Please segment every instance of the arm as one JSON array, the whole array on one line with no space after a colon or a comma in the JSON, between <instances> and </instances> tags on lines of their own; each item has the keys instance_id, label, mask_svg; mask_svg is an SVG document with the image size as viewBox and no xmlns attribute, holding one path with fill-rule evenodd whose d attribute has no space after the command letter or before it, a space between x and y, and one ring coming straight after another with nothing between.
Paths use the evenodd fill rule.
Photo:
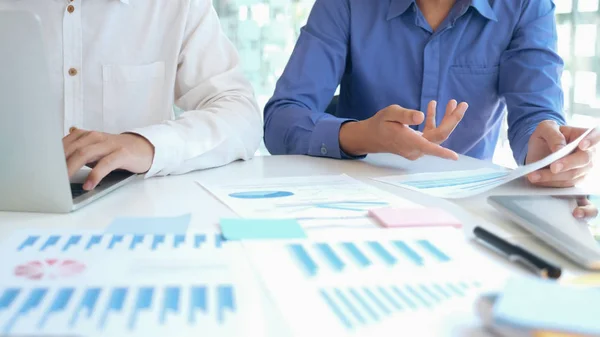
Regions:
<instances>
[{"instance_id":1,"label":"arm","mask_svg":"<svg viewBox=\"0 0 600 337\"><path fill-rule=\"evenodd\" d=\"M340 150L339 133L341 125L348 120L335 117L324 112L332 98L344 72L348 50L350 10L348 0L316 0L306 26L302 29L301 34L287 66L277 85L274 95L265 108L265 143L271 154L303 154L341 158L343 154Z\"/></svg>"},{"instance_id":2,"label":"arm","mask_svg":"<svg viewBox=\"0 0 600 337\"><path fill-rule=\"evenodd\" d=\"M217 15L212 7L210 0L191 0L188 19L179 60L175 91L175 105L186 111L176 120L131 131L142 135L154 145L155 153L152 165L146 176L175 174L224 165L239 159L249 160L257 149L262 136L260 111L255 100L252 88L241 72L237 52L221 30Z\"/></svg>"},{"instance_id":3,"label":"arm","mask_svg":"<svg viewBox=\"0 0 600 337\"><path fill-rule=\"evenodd\" d=\"M560 125L564 125L565 121L563 113L563 94L560 84L563 63L556 51L556 45L557 39L554 6L551 0L524 0L522 11L509 46L502 56L500 64L499 93L505 98L508 109L509 138L514 157L518 164L525 164L529 139L540 122L547 120L554 121Z\"/></svg>"}]
</instances>

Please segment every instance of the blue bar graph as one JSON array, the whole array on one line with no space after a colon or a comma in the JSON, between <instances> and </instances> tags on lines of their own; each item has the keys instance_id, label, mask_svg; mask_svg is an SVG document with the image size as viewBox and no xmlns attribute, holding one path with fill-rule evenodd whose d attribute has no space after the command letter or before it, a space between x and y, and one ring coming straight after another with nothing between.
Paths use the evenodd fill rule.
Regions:
<instances>
[{"instance_id":1,"label":"blue bar graph","mask_svg":"<svg viewBox=\"0 0 600 337\"><path fill-rule=\"evenodd\" d=\"M222 234L215 234L215 246L216 248L220 248L222 247L223 239Z\"/></svg>"},{"instance_id":2,"label":"blue bar graph","mask_svg":"<svg viewBox=\"0 0 600 337\"><path fill-rule=\"evenodd\" d=\"M423 266L423 260L421 256L404 242L402 241L392 241L393 245L404 255L410 260L414 263L419 266Z\"/></svg>"},{"instance_id":3,"label":"blue bar graph","mask_svg":"<svg viewBox=\"0 0 600 337\"><path fill-rule=\"evenodd\" d=\"M396 286L392 286L391 288L393 293L399 298L400 298L403 303L407 305L410 309L415 310L418 308L417 304L411 299L402 291Z\"/></svg>"},{"instance_id":4,"label":"blue bar graph","mask_svg":"<svg viewBox=\"0 0 600 337\"><path fill-rule=\"evenodd\" d=\"M205 286L196 286L191 288L191 297L189 313L189 323L195 323L196 319L196 314L195 313L198 309L206 313L208 312L207 301L207 292Z\"/></svg>"},{"instance_id":5,"label":"blue bar graph","mask_svg":"<svg viewBox=\"0 0 600 337\"><path fill-rule=\"evenodd\" d=\"M378 308L386 315L390 315L391 314L391 310L380 300L378 296L367 287L363 287L363 291L371 301L371 302L375 303Z\"/></svg>"},{"instance_id":6,"label":"blue bar graph","mask_svg":"<svg viewBox=\"0 0 600 337\"><path fill-rule=\"evenodd\" d=\"M37 236L28 236L27 239L26 239L18 246L17 251L21 251L26 248L29 247L33 246L39 239L41 237Z\"/></svg>"},{"instance_id":7,"label":"blue bar graph","mask_svg":"<svg viewBox=\"0 0 600 337\"><path fill-rule=\"evenodd\" d=\"M142 243L143 243L144 239L144 235L134 235L134 236L130 244L129 250L134 250L136 247L138 245Z\"/></svg>"},{"instance_id":8,"label":"blue bar graph","mask_svg":"<svg viewBox=\"0 0 600 337\"><path fill-rule=\"evenodd\" d=\"M424 293L427 295L437 303L438 303L438 305L441 300L430 288L425 285L422 284L419 286L423 293Z\"/></svg>"},{"instance_id":9,"label":"blue bar graph","mask_svg":"<svg viewBox=\"0 0 600 337\"><path fill-rule=\"evenodd\" d=\"M206 242L206 235L202 234L196 234L194 240L194 248L200 248L201 245Z\"/></svg>"},{"instance_id":10,"label":"blue bar graph","mask_svg":"<svg viewBox=\"0 0 600 337\"><path fill-rule=\"evenodd\" d=\"M234 294L233 286L229 285L219 285L217 289L217 320L222 324L225 319L225 312L229 311L233 313L236 311L236 304Z\"/></svg>"},{"instance_id":11,"label":"blue bar graph","mask_svg":"<svg viewBox=\"0 0 600 337\"><path fill-rule=\"evenodd\" d=\"M169 287L165 289L165 295L159 318L161 325L166 323L167 314L170 312L177 313L179 312L179 306L180 288L176 287Z\"/></svg>"},{"instance_id":12,"label":"blue bar graph","mask_svg":"<svg viewBox=\"0 0 600 337\"><path fill-rule=\"evenodd\" d=\"M461 297L465 296L465 293L458 287L449 282L446 285L449 289L457 295Z\"/></svg>"},{"instance_id":13,"label":"blue bar graph","mask_svg":"<svg viewBox=\"0 0 600 337\"><path fill-rule=\"evenodd\" d=\"M327 243L318 243L314 245L318 251L322 254L331 266L335 271L343 271L345 264L340 258Z\"/></svg>"},{"instance_id":14,"label":"blue bar graph","mask_svg":"<svg viewBox=\"0 0 600 337\"><path fill-rule=\"evenodd\" d=\"M421 295L420 292L419 292L411 286L406 286L406 288L407 292L415 298L423 305L428 308L432 308L432 304Z\"/></svg>"},{"instance_id":15,"label":"blue bar graph","mask_svg":"<svg viewBox=\"0 0 600 337\"><path fill-rule=\"evenodd\" d=\"M186 237L185 235L175 235L173 241L173 247L175 248L179 248L180 245L184 243L185 243Z\"/></svg>"},{"instance_id":16,"label":"blue bar graph","mask_svg":"<svg viewBox=\"0 0 600 337\"><path fill-rule=\"evenodd\" d=\"M20 292L20 289L14 288L7 288L9 289L5 289L1 297L0 298L0 311L10 308L10 307L18 296Z\"/></svg>"},{"instance_id":17,"label":"blue bar graph","mask_svg":"<svg viewBox=\"0 0 600 337\"><path fill-rule=\"evenodd\" d=\"M329 296L325 290L321 290L320 293L322 298L332 311L346 328L351 329L352 327L352 323L344 313L333 299Z\"/></svg>"},{"instance_id":18,"label":"blue bar graph","mask_svg":"<svg viewBox=\"0 0 600 337\"><path fill-rule=\"evenodd\" d=\"M366 319L364 317L360 312L344 294L341 290L335 288L334 292L336 296L341 302L351 313L360 323L364 324L366 323ZM321 290L322 293L325 290Z\"/></svg>"},{"instance_id":19,"label":"blue bar graph","mask_svg":"<svg viewBox=\"0 0 600 337\"><path fill-rule=\"evenodd\" d=\"M440 293L444 296L443 297L447 299L451 297L451 296L441 285L436 283L436 284L433 285L434 289L435 289Z\"/></svg>"},{"instance_id":20,"label":"blue bar graph","mask_svg":"<svg viewBox=\"0 0 600 337\"><path fill-rule=\"evenodd\" d=\"M358 265L360 267L364 268L369 266L373 264L372 263L360 250L354 243L349 242L345 242L341 244L344 249L352 256L354 260Z\"/></svg>"},{"instance_id":21,"label":"blue bar graph","mask_svg":"<svg viewBox=\"0 0 600 337\"><path fill-rule=\"evenodd\" d=\"M74 288L64 288L59 290L54 299L52 303L48 308L38 323L37 328L42 329L51 315L57 313L64 311L70 300L75 290Z\"/></svg>"},{"instance_id":22,"label":"blue bar graph","mask_svg":"<svg viewBox=\"0 0 600 337\"><path fill-rule=\"evenodd\" d=\"M40 249L40 251L43 251L57 244L61 237L56 235L52 235L54 236L50 236Z\"/></svg>"},{"instance_id":23,"label":"blue bar graph","mask_svg":"<svg viewBox=\"0 0 600 337\"><path fill-rule=\"evenodd\" d=\"M468 284L466 282L462 281L459 284L462 289L466 290L470 288Z\"/></svg>"},{"instance_id":24,"label":"blue bar graph","mask_svg":"<svg viewBox=\"0 0 600 337\"><path fill-rule=\"evenodd\" d=\"M151 247L152 250L156 250L160 244L164 243L165 239L165 235L155 235L153 238L152 242Z\"/></svg>"},{"instance_id":25,"label":"blue bar graph","mask_svg":"<svg viewBox=\"0 0 600 337\"><path fill-rule=\"evenodd\" d=\"M89 318L92 316L95 307L99 297L101 293L101 288L88 288L85 292L81 301L76 308L70 321L69 322L70 327L74 327L78 320L80 314L83 309L87 310L87 314L86 317Z\"/></svg>"},{"instance_id":26,"label":"blue bar graph","mask_svg":"<svg viewBox=\"0 0 600 337\"><path fill-rule=\"evenodd\" d=\"M123 306L126 298L128 289L126 288L116 288L112 290L108 305L105 310L99 322L99 328L104 328L106 324L109 314L114 311L116 312L120 312L123 310Z\"/></svg>"},{"instance_id":27,"label":"blue bar graph","mask_svg":"<svg viewBox=\"0 0 600 337\"><path fill-rule=\"evenodd\" d=\"M379 292L386 300L389 303L394 307L396 311L401 311L402 307L399 303L384 287L381 286L377 287L377 288Z\"/></svg>"},{"instance_id":28,"label":"blue bar graph","mask_svg":"<svg viewBox=\"0 0 600 337\"><path fill-rule=\"evenodd\" d=\"M349 289L349 292L354 298L369 315L373 320L377 321L381 320L379 316L375 311L359 293L354 289Z\"/></svg>"},{"instance_id":29,"label":"blue bar graph","mask_svg":"<svg viewBox=\"0 0 600 337\"><path fill-rule=\"evenodd\" d=\"M122 235L113 235L113 236L110 241L108 246L108 250L109 250L113 249L115 245L123 240L124 236Z\"/></svg>"},{"instance_id":30,"label":"blue bar graph","mask_svg":"<svg viewBox=\"0 0 600 337\"><path fill-rule=\"evenodd\" d=\"M102 235L92 235L85 248L85 250L90 250L93 246L98 244L100 243L102 239Z\"/></svg>"},{"instance_id":31,"label":"blue bar graph","mask_svg":"<svg viewBox=\"0 0 600 337\"><path fill-rule=\"evenodd\" d=\"M154 288L148 287L143 287L138 290L137 297L135 301L134 307L131 313L128 326L130 330L134 329L136 324L137 318L140 312L141 311L150 309L152 304L152 300L154 292Z\"/></svg>"},{"instance_id":32,"label":"blue bar graph","mask_svg":"<svg viewBox=\"0 0 600 337\"><path fill-rule=\"evenodd\" d=\"M72 246L77 245L80 241L82 237L81 235L74 235L70 237L67 242L63 247L62 251L66 251Z\"/></svg>"},{"instance_id":33,"label":"blue bar graph","mask_svg":"<svg viewBox=\"0 0 600 337\"><path fill-rule=\"evenodd\" d=\"M397 263L397 259L387 250L378 242L372 241L368 241L367 244L385 263L391 266L395 265Z\"/></svg>"},{"instance_id":34,"label":"blue bar graph","mask_svg":"<svg viewBox=\"0 0 600 337\"><path fill-rule=\"evenodd\" d=\"M315 276L317 273L318 267L316 263L310 256L303 246L300 244L291 244L288 246L294 256L303 268L306 273L310 276Z\"/></svg>"},{"instance_id":35,"label":"blue bar graph","mask_svg":"<svg viewBox=\"0 0 600 337\"><path fill-rule=\"evenodd\" d=\"M451 260L450 258L429 241L427 240L418 240L417 242L418 244L441 262L447 262Z\"/></svg>"},{"instance_id":36,"label":"blue bar graph","mask_svg":"<svg viewBox=\"0 0 600 337\"><path fill-rule=\"evenodd\" d=\"M4 334L9 334L13 327L21 316L25 316L33 309L37 308L43 300L49 290L46 288L36 288L30 292L28 297L22 305L20 309L11 317L5 325Z\"/></svg>"}]
</instances>

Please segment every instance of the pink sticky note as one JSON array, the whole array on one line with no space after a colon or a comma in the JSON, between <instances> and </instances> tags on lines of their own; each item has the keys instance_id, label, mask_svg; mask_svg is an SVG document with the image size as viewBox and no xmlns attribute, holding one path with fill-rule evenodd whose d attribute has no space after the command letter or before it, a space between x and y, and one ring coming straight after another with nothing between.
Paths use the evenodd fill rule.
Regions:
<instances>
[{"instance_id":1,"label":"pink sticky note","mask_svg":"<svg viewBox=\"0 0 600 337\"><path fill-rule=\"evenodd\" d=\"M380 208L370 210L370 215L378 220L380 224L386 227L424 227L447 226L461 228L462 226L461 222L448 212L438 208Z\"/></svg>"}]
</instances>

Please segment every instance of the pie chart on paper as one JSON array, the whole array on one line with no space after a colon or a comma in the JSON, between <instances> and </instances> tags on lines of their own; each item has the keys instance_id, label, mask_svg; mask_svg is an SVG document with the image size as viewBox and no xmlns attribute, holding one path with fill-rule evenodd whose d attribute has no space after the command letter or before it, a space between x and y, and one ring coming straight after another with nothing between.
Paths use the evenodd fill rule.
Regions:
<instances>
[{"instance_id":1,"label":"pie chart on paper","mask_svg":"<svg viewBox=\"0 0 600 337\"><path fill-rule=\"evenodd\" d=\"M17 266L14 270L14 276L31 280L52 279L68 278L82 273L86 268L84 264L74 260L45 259L47 260L37 260L28 262Z\"/></svg>"},{"instance_id":2,"label":"pie chart on paper","mask_svg":"<svg viewBox=\"0 0 600 337\"><path fill-rule=\"evenodd\" d=\"M240 199L265 199L280 198L292 196L295 194L287 191L249 191L247 192L238 192L229 194L230 197Z\"/></svg>"}]
</instances>

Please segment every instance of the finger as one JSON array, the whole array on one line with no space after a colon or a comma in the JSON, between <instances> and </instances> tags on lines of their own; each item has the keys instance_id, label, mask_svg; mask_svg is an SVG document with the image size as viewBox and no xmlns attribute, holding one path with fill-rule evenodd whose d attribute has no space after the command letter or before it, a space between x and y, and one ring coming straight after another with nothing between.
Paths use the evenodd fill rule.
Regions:
<instances>
[{"instance_id":1,"label":"finger","mask_svg":"<svg viewBox=\"0 0 600 337\"><path fill-rule=\"evenodd\" d=\"M545 187L563 188L572 187L576 186L578 184L586 178L583 176L572 180L557 181L553 180L544 182L538 182L534 183L536 186Z\"/></svg>"},{"instance_id":2,"label":"finger","mask_svg":"<svg viewBox=\"0 0 600 337\"><path fill-rule=\"evenodd\" d=\"M458 103L456 100L452 99L447 104L445 114L447 115L451 115L453 111L457 108Z\"/></svg>"},{"instance_id":3,"label":"finger","mask_svg":"<svg viewBox=\"0 0 600 337\"><path fill-rule=\"evenodd\" d=\"M405 137L402 138L404 142L412 144L415 149L424 154L443 158L451 160L458 160L458 155L453 151L431 142L425 138L419 136L414 132L407 133Z\"/></svg>"},{"instance_id":4,"label":"finger","mask_svg":"<svg viewBox=\"0 0 600 337\"><path fill-rule=\"evenodd\" d=\"M76 150L104 141L106 138L104 134L100 132L93 131L91 132L87 132L74 141L69 144L65 147L65 155L68 159Z\"/></svg>"},{"instance_id":5,"label":"finger","mask_svg":"<svg viewBox=\"0 0 600 337\"><path fill-rule=\"evenodd\" d=\"M125 157L124 152L117 150L103 157L97 164L87 177L86 181L83 186L83 190L91 190L95 188L101 180L114 170L121 168L122 163Z\"/></svg>"},{"instance_id":6,"label":"finger","mask_svg":"<svg viewBox=\"0 0 600 337\"><path fill-rule=\"evenodd\" d=\"M397 105L392 105L382 110L384 117L384 121L395 122L407 125L418 125L424 122L424 115L421 111L406 109L401 107Z\"/></svg>"},{"instance_id":7,"label":"finger","mask_svg":"<svg viewBox=\"0 0 600 337\"><path fill-rule=\"evenodd\" d=\"M599 212L597 207L595 205L588 201L588 203L586 204L580 204L573 212L574 217L580 219L593 219L597 217Z\"/></svg>"},{"instance_id":8,"label":"finger","mask_svg":"<svg viewBox=\"0 0 600 337\"><path fill-rule=\"evenodd\" d=\"M549 169L543 169L532 173L528 175L529 181L535 184L543 183L547 183L555 181L571 181L585 176L589 171L589 167L585 167L562 172L560 173L554 173Z\"/></svg>"},{"instance_id":9,"label":"finger","mask_svg":"<svg viewBox=\"0 0 600 337\"><path fill-rule=\"evenodd\" d=\"M595 146L599 143L600 143L600 128L596 128L588 134L581 142L579 145L579 149L580 149L584 151Z\"/></svg>"},{"instance_id":10,"label":"finger","mask_svg":"<svg viewBox=\"0 0 600 337\"><path fill-rule=\"evenodd\" d=\"M468 108L468 103L462 102L454 109L450 115L444 117L441 124L437 129L437 136L438 140L445 141L455 129L460 122L463 118Z\"/></svg>"},{"instance_id":11,"label":"finger","mask_svg":"<svg viewBox=\"0 0 600 337\"><path fill-rule=\"evenodd\" d=\"M539 124L536 130L539 133L536 135L546 142L550 150L553 152L559 151L561 149L566 146L566 141L565 137L562 133L557 123L553 121L544 121Z\"/></svg>"},{"instance_id":12,"label":"finger","mask_svg":"<svg viewBox=\"0 0 600 337\"><path fill-rule=\"evenodd\" d=\"M429 130L429 129L433 130L437 127L436 122L436 115L437 103L434 99L428 104L426 119L425 129Z\"/></svg>"},{"instance_id":13,"label":"finger","mask_svg":"<svg viewBox=\"0 0 600 337\"><path fill-rule=\"evenodd\" d=\"M592 154L588 151L576 150L575 152L551 164L550 167L551 171L555 174L587 166L592 162Z\"/></svg>"},{"instance_id":14,"label":"finger","mask_svg":"<svg viewBox=\"0 0 600 337\"><path fill-rule=\"evenodd\" d=\"M62 139L63 143L63 147L65 147L65 148L70 144L75 141L88 132L87 130L79 129L72 127L70 129L70 133Z\"/></svg>"},{"instance_id":15,"label":"finger","mask_svg":"<svg viewBox=\"0 0 600 337\"><path fill-rule=\"evenodd\" d=\"M99 143L83 148L76 150L67 160L67 165L69 177L71 177L85 165L92 162L96 161L105 156L111 153L113 149L111 144L107 142Z\"/></svg>"}]
</instances>

